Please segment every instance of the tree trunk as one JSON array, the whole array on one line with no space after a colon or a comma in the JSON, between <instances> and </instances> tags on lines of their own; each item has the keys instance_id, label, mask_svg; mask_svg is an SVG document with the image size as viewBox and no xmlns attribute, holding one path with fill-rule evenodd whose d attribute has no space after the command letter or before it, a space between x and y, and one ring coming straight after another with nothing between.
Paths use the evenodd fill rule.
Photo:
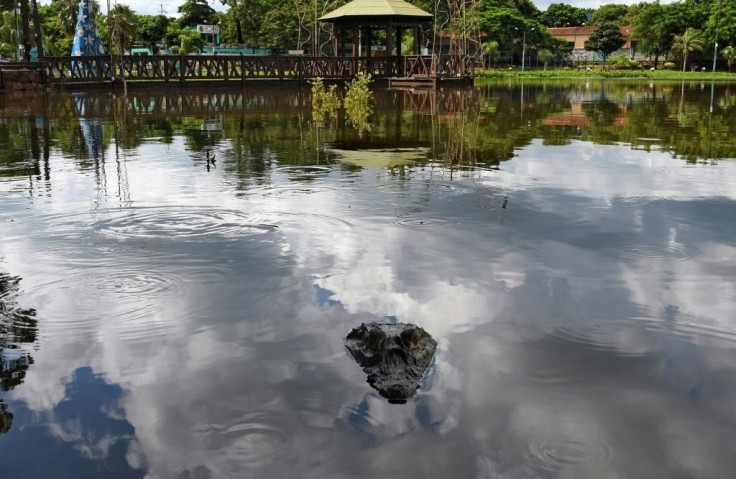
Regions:
<instances>
[{"instance_id":1,"label":"tree trunk","mask_svg":"<svg viewBox=\"0 0 736 479\"><path fill-rule=\"evenodd\" d=\"M244 43L243 38L241 22L239 18L236 18L236 28L237 38L238 44L242 45Z\"/></svg>"},{"instance_id":2,"label":"tree trunk","mask_svg":"<svg viewBox=\"0 0 736 479\"><path fill-rule=\"evenodd\" d=\"M686 46L684 50L684 54L682 71L683 72L687 71L686 70L687 54L687 48Z\"/></svg>"}]
</instances>

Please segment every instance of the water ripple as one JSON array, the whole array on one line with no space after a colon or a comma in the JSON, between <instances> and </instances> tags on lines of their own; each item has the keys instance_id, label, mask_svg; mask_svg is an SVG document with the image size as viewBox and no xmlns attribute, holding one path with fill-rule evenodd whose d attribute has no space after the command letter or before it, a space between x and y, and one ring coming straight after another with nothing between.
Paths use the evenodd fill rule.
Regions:
<instances>
[{"instance_id":1,"label":"water ripple","mask_svg":"<svg viewBox=\"0 0 736 479\"><path fill-rule=\"evenodd\" d=\"M556 472L570 468L602 466L610 461L613 455L612 450L609 446L596 438L578 437L568 437L562 436L533 442L529 447L526 459L536 471Z\"/></svg>"},{"instance_id":2,"label":"water ripple","mask_svg":"<svg viewBox=\"0 0 736 479\"><path fill-rule=\"evenodd\" d=\"M398 219L393 223L398 226L416 228L433 228L442 227L449 223L447 220L438 218L422 217L403 217Z\"/></svg>"},{"instance_id":3,"label":"water ripple","mask_svg":"<svg viewBox=\"0 0 736 479\"><path fill-rule=\"evenodd\" d=\"M545 331L554 338L568 342L578 347L624 357L641 357L654 355L659 352L656 346L646 341L648 336L645 325L635 320L605 319L599 319L573 324L556 324L546 327Z\"/></svg>"},{"instance_id":4,"label":"water ripple","mask_svg":"<svg viewBox=\"0 0 736 479\"><path fill-rule=\"evenodd\" d=\"M607 254L624 259L669 259L679 261L683 261L688 260L694 257L695 252L683 245L670 245L639 243L620 243L616 244L603 245L602 250Z\"/></svg>"},{"instance_id":5,"label":"water ripple","mask_svg":"<svg viewBox=\"0 0 736 479\"><path fill-rule=\"evenodd\" d=\"M118 239L132 238L147 239L168 239L190 241L216 236L227 238L238 238L242 236L269 232L275 229L274 225L255 222L248 214L234 210L198 207L199 208L140 208L121 211L119 215L97 221L94 226L101 234Z\"/></svg>"},{"instance_id":6,"label":"water ripple","mask_svg":"<svg viewBox=\"0 0 736 479\"><path fill-rule=\"evenodd\" d=\"M200 449L212 451L213 457L209 469L214 471L218 477L251 477L254 469L261 468L276 461L286 453L289 442L289 437L287 433L290 416L266 411L249 413L223 425L208 425L200 428L202 444Z\"/></svg>"}]
</instances>

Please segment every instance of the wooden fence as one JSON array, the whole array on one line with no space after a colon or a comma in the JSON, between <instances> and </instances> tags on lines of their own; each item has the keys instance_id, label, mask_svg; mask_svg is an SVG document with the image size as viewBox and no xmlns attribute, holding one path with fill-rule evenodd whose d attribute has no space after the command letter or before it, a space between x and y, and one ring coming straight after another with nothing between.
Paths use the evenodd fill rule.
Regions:
<instances>
[{"instance_id":1,"label":"wooden fence","mask_svg":"<svg viewBox=\"0 0 736 479\"><path fill-rule=\"evenodd\" d=\"M50 83L107 82L114 78L132 81L181 82L200 80L244 81L248 79L268 79L305 81L318 77L329 79L350 79L360 72L371 75L377 79L402 77L447 79L452 78L468 78L473 76L473 62L467 57L428 55L361 57L320 57L277 55L263 56L245 55L153 56L127 56L45 57L42 62L45 79Z\"/></svg>"}]
</instances>

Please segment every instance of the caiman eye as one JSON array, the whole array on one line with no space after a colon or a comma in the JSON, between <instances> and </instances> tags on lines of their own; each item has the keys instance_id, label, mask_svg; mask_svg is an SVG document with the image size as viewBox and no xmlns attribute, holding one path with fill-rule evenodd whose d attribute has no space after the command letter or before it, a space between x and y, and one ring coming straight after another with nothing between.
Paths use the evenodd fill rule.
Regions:
<instances>
[{"instance_id":1,"label":"caiman eye","mask_svg":"<svg viewBox=\"0 0 736 479\"><path fill-rule=\"evenodd\" d=\"M367 335L366 340L366 347L374 352L376 352L380 350L387 335L383 331L376 329L372 329Z\"/></svg>"},{"instance_id":2,"label":"caiman eye","mask_svg":"<svg viewBox=\"0 0 736 479\"><path fill-rule=\"evenodd\" d=\"M410 328L403 331L400 335L402 341L406 347L411 349L416 346L416 342L419 337L419 333L417 329L413 328Z\"/></svg>"}]
</instances>

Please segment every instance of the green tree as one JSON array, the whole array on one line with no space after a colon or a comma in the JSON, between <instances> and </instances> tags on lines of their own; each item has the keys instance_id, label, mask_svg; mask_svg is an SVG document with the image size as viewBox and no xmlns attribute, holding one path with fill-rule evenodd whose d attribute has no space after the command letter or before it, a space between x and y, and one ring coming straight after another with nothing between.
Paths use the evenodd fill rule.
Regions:
<instances>
[{"instance_id":1,"label":"green tree","mask_svg":"<svg viewBox=\"0 0 736 479\"><path fill-rule=\"evenodd\" d=\"M171 20L167 17L163 15L136 15L135 20L137 27L137 40L153 44L163 39L166 34L167 28Z\"/></svg>"},{"instance_id":2,"label":"green tree","mask_svg":"<svg viewBox=\"0 0 736 479\"><path fill-rule=\"evenodd\" d=\"M515 50L520 51L521 47L522 31L526 32L527 45L539 45L548 39L549 35L543 25L536 20L540 14L539 10L528 0L521 0L517 2L509 0L489 0L481 3L479 10L479 17L480 31L487 33L490 39L497 41L502 50Z\"/></svg>"},{"instance_id":3,"label":"green tree","mask_svg":"<svg viewBox=\"0 0 736 479\"><path fill-rule=\"evenodd\" d=\"M591 24L596 25L613 24L621 27L623 19L624 19L628 12L628 6L620 4L605 4L598 8L593 14L591 18Z\"/></svg>"},{"instance_id":4,"label":"green tree","mask_svg":"<svg viewBox=\"0 0 736 479\"><path fill-rule=\"evenodd\" d=\"M59 16L60 23L63 28L65 33L71 37L73 37L75 32L78 14L79 4L79 0L52 0L51 3L56 5L56 11Z\"/></svg>"},{"instance_id":5,"label":"green tree","mask_svg":"<svg viewBox=\"0 0 736 479\"><path fill-rule=\"evenodd\" d=\"M633 36L638 40L638 44L637 48L644 53L654 58L654 64L655 70L657 65L659 57L666 54L670 49L672 45L673 37L669 23L665 15L664 8L658 3L649 4L639 12L635 19L634 25Z\"/></svg>"},{"instance_id":6,"label":"green tree","mask_svg":"<svg viewBox=\"0 0 736 479\"><path fill-rule=\"evenodd\" d=\"M585 50L597 52L601 55L603 64L601 65L604 71L606 67L605 63L608 56L623 46L625 41L621 34L619 26L613 23L603 23L592 33L589 39L585 41Z\"/></svg>"},{"instance_id":7,"label":"green tree","mask_svg":"<svg viewBox=\"0 0 736 479\"><path fill-rule=\"evenodd\" d=\"M732 66L736 58L736 48L733 46L726 46L721 52L722 56L726 59L729 71L730 73L732 70Z\"/></svg>"},{"instance_id":8,"label":"green tree","mask_svg":"<svg viewBox=\"0 0 736 479\"><path fill-rule=\"evenodd\" d=\"M552 37L548 43L548 48L552 53L556 61L563 61L569 57L573 50L573 46L566 40L562 38L558 38Z\"/></svg>"},{"instance_id":9,"label":"green tree","mask_svg":"<svg viewBox=\"0 0 736 479\"><path fill-rule=\"evenodd\" d=\"M213 24L217 23L216 11L210 7L206 0L187 0L177 10L181 15L179 22L180 26L185 27L194 27L200 24Z\"/></svg>"},{"instance_id":10,"label":"green tree","mask_svg":"<svg viewBox=\"0 0 736 479\"><path fill-rule=\"evenodd\" d=\"M482 44L482 54L485 61L486 67L490 67L490 61L492 60L494 64L500 55L500 51L498 42L494 40L489 40Z\"/></svg>"},{"instance_id":11,"label":"green tree","mask_svg":"<svg viewBox=\"0 0 736 479\"><path fill-rule=\"evenodd\" d=\"M732 0L717 0L709 3L710 7L706 21L705 22L708 42L712 47L716 36L716 28L718 33L717 36L719 45L736 45L736 1ZM693 26L703 25L700 23Z\"/></svg>"},{"instance_id":12,"label":"green tree","mask_svg":"<svg viewBox=\"0 0 736 479\"><path fill-rule=\"evenodd\" d=\"M2 12L0 19L0 56L16 59L17 46L21 41L21 32L15 29L14 16L11 12Z\"/></svg>"},{"instance_id":13,"label":"green tree","mask_svg":"<svg viewBox=\"0 0 736 479\"><path fill-rule=\"evenodd\" d=\"M542 62L545 72L549 63L555 59L553 52L547 49L543 48L543 49L538 50L537 56L538 60Z\"/></svg>"},{"instance_id":14,"label":"green tree","mask_svg":"<svg viewBox=\"0 0 736 479\"><path fill-rule=\"evenodd\" d=\"M112 45L116 46L118 52L125 52L131 49L136 33L136 15L129 6L122 4L118 4L110 10L108 21L107 23Z\"/></svg>"},{"instance_id":15,"label":"green tree","mask_svg":"<svg viewBox=\"0 0 736 479\"><path fill-rule=\"evenodd\" d=\"M562 3L553 3L548 6L546 11L542 13L540 19L545 26L552 27L579 26L586 22L587 18L587 13L585 9L578 8Z\"/></svg>"},{"instance_id":16,"label":"green tree","mask_svg":"<svg viewBox=\"0 0 736 479\"><path fill-rule=\"evenodd\" d=\"M179 35L180 44L176 53L180 55L187 55L193 53L199 53L205 44L205 42L201 35L195 30L184 30Z\"/></svg>"},{"instance_id":17,"label":"green tree","mask_svg":"<svg viewBox=\"0 0 736 479\"><path fill-rule=\"evenodd\" d=\"M681 52L683 57L682 70L684 72L686 71L686 67L688 55L689 52L699 51L703 51L705 44L701 31L693 28L687 28L683 34L675 36L674 43Z\"/></svg>"}]
</instances>

